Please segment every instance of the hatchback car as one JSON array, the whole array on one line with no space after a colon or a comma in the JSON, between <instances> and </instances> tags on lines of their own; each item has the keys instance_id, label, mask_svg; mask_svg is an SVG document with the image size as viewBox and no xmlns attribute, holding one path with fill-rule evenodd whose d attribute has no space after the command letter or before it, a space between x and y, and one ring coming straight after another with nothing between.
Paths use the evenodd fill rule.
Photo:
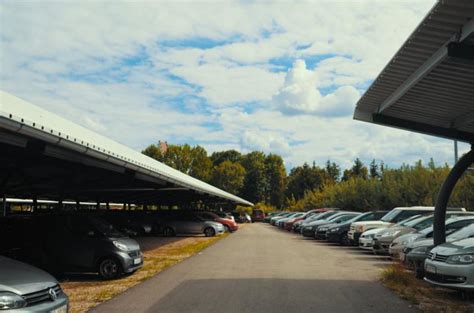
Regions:
<instances>
[{"instance_id":1,"label":"hatchback car","mask_svg":"<svg viewBox=\"0 0 474 313\"><path fill-rule=\"evenodd\" d=\"M219 216L213 212L201 211L196 211L195 214L200 218L206 221L214 221L223 225L226 232L232 232L237 231L239 227L237 223L232 219L228 218L223 218Z\"/></svg>"},{"instance_id":2,"label":"hatchback car","mask_svg":"<svg viewBox=\"0 0 474 313\"><path fill-rule=\"evenodd\" d=\"M225 230L223 225L217 222L213 221L206 221L191 212L181 211L176 210L174 211L170 211L164 218L162 225L161 233L165 236L175 236L178 234L204 234L206 237L210 237L218 235L223 234Z\"/></svg>"},{"instance_id":3,"label":"hatchback car","mask_svg":"<svg viewBox=\"0 0 474 313\"><path fill-rule=\"evenodd\" d=\"M72 215L50 215L34 217L37 221L37 228L34 232L37 245L32 253L38 257L38 262L46 268L61 272L98 272L103 279L114 279L124 273L132 273L143 266L143 256L138 242L124 235L107 222L97 217L86 215Z\"/></svg>"},{"instance_id":4,"label":"hatchback car","mask_svg":"<svg viewBox=\"0 0 474 313\"><path fill-rule=\"evenodd\" d=\"M64 313L68 312L68 298L64 293L55 278L42 270L18 261L0 255L0 311L5 310L9 312L47 312Z\"/></svg>"}]
</instances>

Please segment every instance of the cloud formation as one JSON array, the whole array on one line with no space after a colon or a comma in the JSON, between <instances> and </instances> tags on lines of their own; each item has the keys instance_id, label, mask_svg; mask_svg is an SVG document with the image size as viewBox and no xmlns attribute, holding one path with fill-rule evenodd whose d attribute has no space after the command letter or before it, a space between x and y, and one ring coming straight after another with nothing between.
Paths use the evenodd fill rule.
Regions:
<instances>
[{"instance_id":1,"label":"cloud formation","mask_svg":"<svg viewBox=\"0 0 474 313\"><path fill-rule=\"evenodd\" d=\"M452 145L448 141L357 122L351 119L351 113L359 97L434 3L434 0L410 1L360 1L238 2L234 1L204 2L143 1L138 3L117 0L112 7L107 1L81 2L60 2L56 1L26 2L8 0L0 2L0 33L1 55L0 88L137 149L162 139L169 142L199 144L212 151L223 149L238 149L244 152L255 149L283 154L290 166L312 161L323 162L328 158L346 165L355 157L383 159L394 165L432 157L441 162L452 161Z\"/></svg>"}]
</instances>

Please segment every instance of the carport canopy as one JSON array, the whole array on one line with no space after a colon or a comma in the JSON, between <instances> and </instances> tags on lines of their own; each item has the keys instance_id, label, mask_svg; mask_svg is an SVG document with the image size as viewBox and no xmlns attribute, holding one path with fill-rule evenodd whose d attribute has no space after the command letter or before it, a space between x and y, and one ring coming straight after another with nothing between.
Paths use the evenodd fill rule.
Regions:
<instances>
[{"instance_id":1,"label":"carport canopy","mask_svg":"<svg viewBox=\"0 0 474 313\"><path fill-rule=\"evenodd\" d=\"M474 2L469 0L445 0L438 1L382 71L358 102L354 114L354 119L470 143L474 142ZM474 154L472 150L459 160L444 183L437 200L435 214L435 243L439 244L445 241L444 227L446 206L451 192L459 178L474 161Z\"/></svg>"},{"instance_id":2,"label":"carport canopy","mask_svg":"<svg viewBox=\"0 0 474 313\"><path fill-rule=\"evenodd\" d=\"M0 91L0 196L30 199L39 199L105 202L128 203L148 205L165 205L186 204L194 202L232 204L252 206L250 202L185 174L134 150L58 116L5 92Z\"/></svg>"}]
</instances>

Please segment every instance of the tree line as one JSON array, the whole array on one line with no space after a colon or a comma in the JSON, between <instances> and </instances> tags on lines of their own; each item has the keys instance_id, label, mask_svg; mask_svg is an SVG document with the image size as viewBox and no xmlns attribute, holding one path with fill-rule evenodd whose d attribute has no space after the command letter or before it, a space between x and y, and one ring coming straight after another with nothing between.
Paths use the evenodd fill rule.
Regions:
<instances>
[{"instance_id":1,"label":"tree line","mask_svg":"<svg viewBox=\"0 0 474 313\"><path fill-rule=\"evenodd\" d=\"M276 154L268 154L258 151L243 154L235 150L220 151L209 154L202 146L178 145L168 145L166 149L162 149L159 144L152 144L141 152L182 172L257 204L257 206L266 210L284 209L295 210L306 210L323 207L335 207L348 210L364 211L376 209L390 209L397 206L425 205L430 206L434 205L440 188L449 171L448 165L436 166L432 159L425 167L421 160L412 165L405 164L398 168L389 168L382 162L373 161L367 166L358 158L354 160L352 167L342 170L338 164L329 160L322 166L307 163L293 168L287 173L283 158ZM474 209L474 171L468 171L457 185L450 200L450 206L460 206Z\"/></svg>"}]
</instances>

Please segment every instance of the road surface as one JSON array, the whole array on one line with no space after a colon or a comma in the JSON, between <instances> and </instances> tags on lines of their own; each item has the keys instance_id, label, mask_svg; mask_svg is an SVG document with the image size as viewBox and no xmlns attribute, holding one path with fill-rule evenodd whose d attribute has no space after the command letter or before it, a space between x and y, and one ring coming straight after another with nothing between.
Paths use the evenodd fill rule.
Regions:
<instances>
[{"instance_id":1,"label":"road surface","mask_svg":"<svg viewBox=\"0 0 474 313\"><path fill-rule=\"evenodd\" d=\"M305 239L298 235L279 230L267 224L251 224L189 259L164 271L153 278L98 306L91 312L148 312L171 313L183 312L210 313L233 313L254 312L258 313L301 312L347 313L358 312L390 313L419 312L407 302L400 299L377 281L378 273L388 263L381 258L362 252L355 248L345 248Z\"/></svg>"}]
</instances>

